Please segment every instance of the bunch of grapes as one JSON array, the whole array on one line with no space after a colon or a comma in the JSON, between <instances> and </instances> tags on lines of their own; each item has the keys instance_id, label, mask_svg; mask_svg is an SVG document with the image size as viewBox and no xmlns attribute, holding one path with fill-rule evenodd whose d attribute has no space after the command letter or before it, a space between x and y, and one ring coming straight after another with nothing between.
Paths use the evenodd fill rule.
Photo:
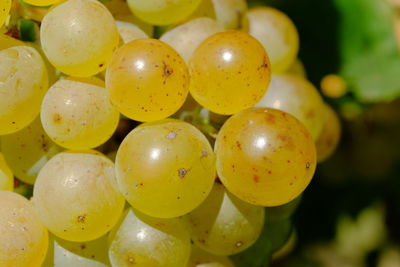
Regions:
<instances>
[{"instance_id":1,"label":"bunch of grapes","mask_svg":"<svg viewBox=\"0 0 400 267\"><path fill-rule=\"evenodd\" d=\"M324 102L318 91L306 78L301 64L298 60L299 37L293 22L280 11L269 7L247 8L246 0L102 0L1 0L0 8L0 266L152 266L235 266L229 256L245 251L262 237L271 243L264 253L272 253L282 247L293 231L290 217L300 200L300 196L312 179L318 162L332 155L340 136L340 124L334 111ZM32 194L18 188L22 184L33 189ZM157 32L159 39L151 38Z\"/></svg>"}]
</instances>

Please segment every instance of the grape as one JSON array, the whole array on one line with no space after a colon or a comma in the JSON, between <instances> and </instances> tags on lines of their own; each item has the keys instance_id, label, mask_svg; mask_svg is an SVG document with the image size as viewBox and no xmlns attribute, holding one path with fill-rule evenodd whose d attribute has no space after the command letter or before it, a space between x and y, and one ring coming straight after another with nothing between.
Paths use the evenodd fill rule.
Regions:
<instances>
[{"instance_id":1,"label":"grape","mask_svg":"<svg viewBox=\"0 0 400 267\"><path fill-rule=\"evenodd\" d=\"M285 220L290 218L292 215L296 210L300 203L302 198L300 194L298 197L286 204L274 207L267 207L266 210L266 220L269 222L276 222Z\"/></svg>"},{"instance_id":2,"label":"grape","mask_svg":"<svg viewBox=\"0 0 400 267\"><path fill-rule=\"evenodd\" d=\"M216 33L208 38L196 49L190 62L190 70L191 74L190 91L195 100L203 106L216 113L223 114L233 114L245 109L251 107L258 102L267 90L270 78L270 69L268 56L264 49L259 42L249 35L245 33L237 31L227 31L229 32Z\"/></svg>"},{"instance_id":3,"label":"grape","mask_svg":"<svg viewBox=\"0 0 400 267\"><path fill-rule=\"evenodd\" d=\"M40 55L35 49L25 46L15 46L0 51L0 117L0 135L12 133L17 131L25 127L32 122L39 113L40 108L40 104L47 89L48 83L48 77L45 65Z\"/></svg>"},{"instance_id":4,"label":"grape","mask_svg":"<svg viewBox=\"0 0 400 267\"><path fill-rule=\"evenodd\" d=\"M2 153L0 153L0 191L2 190L13 191L14 181L14 179L13 174L6 162Z\"/></svg>"},{"instance_id":5,"label":"grape","mask_svg":"<svg viewBox=\"0 0 400 267\"><path fill-rule=\"evenodd\" d=\"M30 202L16 193L0 190L0 234L1 238L0 247L0 266L9 267L24 267L29 266L36 267L40 267L45 257L48 245L48 234L46 230L39 220Z\"/></svg>"},{"instance_id":6,"label":"grape","mask_svg":"<svg viewBox=\"0 0 400 267\"><path fill-rule=\"evenodd\" d=\"M66 1L64 0L23 0L25 3L36 6L49 6L55 4L59 3L57 2Z\"/></svg>"},{"instance_id":7,"label":"grape","mask_svg":"<svg viewBox=\"0 0 400 267\"><path fill-rule=\"evenodd\" d=\"M135 16L144 21L156 25L165 25L177 23L183 20L195 11L201 0L176 0L172 1L158 0L128 0L128 5L131 10Z\"/></svg>"},{"instance_id":8,"label":"grape","mask_svg":"<svg viewBox=\"0 0 400 267\"><path fill-rule=\"evenodd\" d=\"M46 15L42 21L40 34L42 47L49 61L58 69L68 75L82 77L91 76L100 72L105 69L113 53L118 46L119 38L117 27L111 14L102 4L95 0L69 0L57 6L51 10Z\"/></svg>"},{"instance_id":9,"label":"grape","mask_svg":"<svg viewBox=\"0 0 400 267\"><path fill-rule=\"evenodd\" d=\"M1 34L0 35L0 50L1 50L16 46L23 46L25 45L24 42L21 41L17 39L11 37L7 35Z\"/></svg>"},{"instance_id":10,"label":"grape","mask_svg":"<svg viewBox=\"0 0 400 267\"><path fill-rule=\"evenodd\" d=\"M334 110L328 105L324 104L323 114L324 116L323 128L316 142L317 156L318 162L322 162L331 156L335 150L339 142L341 134L341 125L338 116Z\"/></svg>"},{"instance_id":11,"label":"grape","mask_svg":"<svg viewBox=\"0 0 400 267\"><path fill-rule=\"evenodd\" d=\"M123 210L124 204L123 196L119 192L115 181L114 164L104 156L95 154L73 153L60 153L47 162L40 172L36 181L33 194L33 202L39 217L51 232L58 237L71 241L80 242L93 240L103 235L113 227L117 222Z\"/></svg>"},{"instance_id":12,"label":"grape","mask_svg":"<svg viewBox=\"0 0 400 267\"><path fill-rule=\"evenodd\" d=\"M228 255L235 254L244 250L252 245L257 239L264 225L264 208L252 205L242 201L226 191L221 184L216 183L208 197L199 207L186 216L189 222L192 239L196 245L212 254L221 255Z\"/></svg>"},{"instance_id":13,"label":"grape","mask_svg":"<svg viewBox=\"0 0 400 267\"><path fill-rule=\"evenodd\" d=\"M269 7L257 7L249 10L246 15L246 19L248 19L249 29L249 33L262 43L262 44L268 53L270 57L273 73L281 73L286 71L294 62L297 56L299 48L299 38L297 30L294 24L287 15L276 9Z\"/></svg>"},{"instance_id":14,"label":"grape","mask_svg":"<svg viewBox=\"0 0 400 267\"><path fill-rule=\"evenodd\" d=\"M180 216L190 212L205 199L212 188L215 177L215 156L208 141L202 133L190 124L176 120L171 119L144 124L134 130L124 139L117 152L116 163L117 180L121 191L132 206L142 212L153 217L168 218Z\"/></svg>"},{"instance_id":15,"label":"grape","mask_svg":"<svg viewBox=\"0 0 400 267\"><path fill-rule=\"evenodd\" d=\"M9 14L11 6L11 0L2 0L0 3L0 28L2 27L6 20Z\"/></svg>"},{"instance_id":16,"label":"grape","mask_svg":"<svg viewBox=\"0 0 400 267\"><path fill-rule=\"evenodd\" d=\"M296 59L289 68L286 72L286 73L300 76L306 79L307 79L307 74L303 63L298 59Z\"/></svg>"},{"instance_id":17,"label":"grape","mask_svg":"<svg viewBox=\"0 0 400 267\"><path fill-rule=\"evenodd\" d=\"M223 28L212 19L208 18L198 18L192 20L173 29L165 33L160 39L162 41L172 46L188 64L196 48L208 37L218 32L223 31Z\"/></svg>"},{"instance_id":18,"label":"grape","mask_svg":"<svg viewBox=\"0 0 400 267\"><path fill-rule=\"evenodd\" d=\"M189 77L187 68L182 58L169 46L160 41L153 39L139 39L124 45L114 54L106 73L106 86L109 91L111 101L118 110L124 115L132 119L140 121L151 121L165 118L173 114L181 107L185 100L188 93L189 81Z\"/></svg>"},{"instance_id":19,"label":"grape","mask_svg":"<svg viewBox=\"0 0 400 267\"><path fill-rule=\"evenodd\" d=\"M112 107L107 94L107 90L103 87L78 81L65 79L67 80L60 80L53 85L47 93L43 101L41 111L41 121L46 132L53 141L61 146L71 149L86 149L95 147L101 145L111 137L117 127L119 120L119 113Z\"/></svg>"},{"instance_id":20,"label":"grape","mask_svg":"<svg viewBox=\"0 0 400 267\"><path fill-rule=\"evenodd\" d=\"M192 245L190 258L188 263L186 267L234 267L234 265L228 257L214 255L207 252L201 249L194 245Z\"/></svg>"},{"instance_id":21,"label":"grape","mask_svg":"<svg viewBox=\"0 0 400 267\"><path fill-rule=\"evenodd\" d=\"M317 139L322 129L324 119L323 116L323 101L316 88L309 82L300 76L287 74L274 74L272 76L271 83L267 92L263 97L256 105L256 107L268 107L278 109L286 112L292 115L301 121L311 134L314 140Z\"/></svg>"},{"instance_id":22,"label":"grape","mask_svg":"<svg viewBox=\"0 0 400 267\"><path fill-rule=\"evenodd\" d=\"M228 190L243 200L256 205L269 206L277 206L285 204L297 197L309 184L315 171L316 165L316 151L314 143L308 131L299 121L289 114L278 110L267 108L253 108L230 117L222 127L218 135L215 146L217 161L217 172L221 180Z\"/></svg>"},{"instance_id":23,"label":"grape","mask_svg":"<svg viewBox=\"0 0 400 267\"><path fill-rule=\"evenodd\" d=\"M180 218L164 219L149 217L133 209L130 209L125 212L120 226L111 232L110 237L109 257L113 267L135 266L170 267L185 266L188 261L190 253L190 238L185 224Z\"/></svg>"},{"instance_id":24,"label":"grape","mask_svg":"<svg viewBox=\"0 0 400 267\"><path fill-rule=\"evenodd\" d=\"M128 22L116 21L116 24L120 35L122 39L125 44L134 40L144 38L148 38L147 34L137 26L134 24Z\"/></svg>"},{"instance_id":25,"label":"grape","mask_svg":"<svg viewBox=\"0 0 400 267\"><path fill-rule=\"evenodd\" d=\"M1 150L4 154L6 160L16 177L26 183L33 184L40 170L49 159L62 150L61 148L51 141L44 131L39 118L33 122L33 123L21 130L13 134L2 136Z\"/></svg>"},{"instance_id":26,"label":"grape","mask_svg":"<svg viewBox=\"0 0 400 267\"><path fill-rule=\"evenodd\" d=\"M334 74L332 74L324 76L321 82L321 90L324 95L331 98L339 98L343 96L347 93L347 85L345 81L342 77L339 76Z\"/></svg>"},{"instance_id":27,"label":"grape","mask_svg":"<svg viewBox=\"0 0 400 267\"><path fill-rule=\"evenodd\" d=\"M214 8L217 22L221 25L227 30L232 29L238 29L243 27L241 26L248 24L244 21L243 25L241 20L247 10L247 2L244 0L212 0Z\"/></svg>"}]
</instances>

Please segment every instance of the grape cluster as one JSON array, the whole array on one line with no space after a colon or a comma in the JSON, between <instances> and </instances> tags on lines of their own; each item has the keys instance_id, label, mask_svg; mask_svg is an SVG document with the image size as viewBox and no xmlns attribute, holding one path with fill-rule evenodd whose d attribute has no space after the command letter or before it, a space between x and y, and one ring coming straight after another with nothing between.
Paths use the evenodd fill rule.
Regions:
<instances>
[{"instance_id":1,"label":"grape cluster","mask_svg":"<svg viewBox=\"0 0 400 267\"><path fill-rule=\"evenodd\" d=\"M312 180L317 164L333 154L340 137L340 123L333 109L324 103L317 89L307 80L303 66L298 59L299 37L294 23L280 11L269 7L247 8L246 0L110 0L106 1L88 0L1 0L0 5L0 231L0 266L153 266L235 266L229 256L245 251L261 238L267 238L271 244L269 253L278 250L294 232L290 218L300 200L300 196ZM34 21L30 30L37 38L32 42L26 42L22 35L15 34L15 22L22 18ZM160 37L153 40L155 30Z\"/></svg>"}]
</instances>

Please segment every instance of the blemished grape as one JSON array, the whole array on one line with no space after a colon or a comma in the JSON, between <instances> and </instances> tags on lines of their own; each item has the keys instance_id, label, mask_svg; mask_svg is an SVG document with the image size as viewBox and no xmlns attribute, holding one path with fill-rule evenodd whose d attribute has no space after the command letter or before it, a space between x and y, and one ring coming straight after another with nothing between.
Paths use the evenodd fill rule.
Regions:
<instances>
[{"instance_id":1,"label":"blemished grape","mask_svg":"<svg viewBox=\"0 0 400 267\"><path fill-rule=\"evenodd\" d=\"M46 67L39 53L33 48L25 46L15 46L0 51L0 117L0 135L10 134L19 130L25 127L32 122L39 113L41 102L48 88L48 77Z\"/></svg>"},{"instance_id":2,"label":"blemished grape","mask_svg":"<svg viewBox=\"0 0 400 267\"><path fill-rule=\"evenodd\" d=\"M268 53L270 58L273 73L281 73L286 71L296 59L299 48L299 38L297 30L294 24L287 15L276 9L269 7L260 7L251 9L247 12L245 17L248 21L249 28L248 32L259 41L260 41Z\"/></svg>"},{"instance_id":3,"label":"blemished grape","mask_svg":"<svg viewBox=\"0 0 400 267\"><path fill-rule=\"evenodd\" d=\"M93 0L69 0L55 7L47 13L42 22L40 30L40 34L42 47L48 59L56 68L65 73L72 76L85 77L94 75L105 69L112 55L118 46L119 42L119 34L114 20L110 12L99 1Z\"/></svg>"},{"instance_id":4,"label":"blemished grape","mask_svg":"<svg viewBox=\"0 0 400 267\"><path fill-rule=\"evenodd\" d=\"M132 266L145 267L149 266L154 267L170 267L185 266L188 261L191 247L189 234L186 226L184 222L181 218L164 219L149 217L133 209L128 209L125 213L119 227L114 229L110 234L109 258L113 267L119 267Z\"/></svg>"},{"instance_id":5,"label":"blemished grape","mask_svg":"<svg viewBox=\"0 0 400 267\"><path fill-rule=\"evenodd\" d=\"M270 206L278 206L288 203L302 193L312 179L316 166L316 149L313 139L301 122L288 113L268 108L253 108L230 117L222 127L218 135L215 146L217 161L217 172L221 181L231 193L243 200L255 205Z\"/></svg>"},{"instance_id":6,"label":"blemished grape","mask_svg":"<svg viewBox=\"0 0 400 267\"><path fill-rule=\"evenodd\" d=\"M233 114L251 107L259 101L265 93L268 87L270 79L270 67L267 53L259 42L248 34L237 31L229 31L214 34L208 38L196 49L190 62L190 70L191 76L190 87L190 91L195 100L203 106L212 111L219 114Z\"/></svg>"},{"instance_id":7,"label":"blemished grape","mask_svg":"<svg viewBox=\"0 0 400 267\"><path fill-rule=\"evenodd\" d=\"M205 136L193 126L183 121L169 119L162 121L144 124L130 132L121 144L117 152L116 163L117 180L120 190L128 201L133 207L146 214L154 217L169 218L183 215L191 211L205 199L211 190L215 179L215 156L209 143Z\"/></svg>"},{"instance_id":8,"label":"blemished grape","mask_svg":"<svg viewBox=\"0 0 400 267\"><path fill-rule=\"evenodd\" d=\"M297 75L285 74L273 74L270 85L267 92L259 102L254 106L259 107L268 107L284 111L292 115L301 121L311 134L314 140L316 140L321 132L324 120L323 109L324 102L317 89L309 82L305 79Z\"/></svg>"},{"instance_id":9,"label":"blemished grape","mask_svg":"<svg viewBox=\"0 0 400 267\"><path fill-rule=\"evenodd\" d=\"M228 257L222 256L214 255L203 250L192 244L190 258L188 263L185 267L233 267L235 266L232 262Z\"/></svg>"},{"instance_id":10,"label":"blemished grape","mask_svg":"<svg viewBox=\"0 0 400 267\"><path fill-rule=\"evenodd\" d=\"M35 121L23 129L15 133L7 135L1 136L1 151L4 153L5 159L17 178L22 181L33 185L40 170L48 160L58 153L63 149L50 140L44 130L38 117Z\"/></svg>"},{"instance_id":11,"label":"blemished grape","mask_svg":"<svg viewBox=\"0 0 400 267\"><path fill-rule=\"evenodd\" d=\"M71 153L65 152L57 155L47 162L38 175L34 188L33 197L33 202L39 217L49 230L56 236L66 240L78 242L88 241L96 239L108 232L117 222L123 210L124 204L124 200L117 188L115 177L114 164L108 159L102 155L83 153Z\"/></svg>"},{"instance_id":12,"label":"blemished grape","mask_svg":"<svg viewBox=\"0 0 400 267\"><path fill-rule=\"evenodd\" d=\"M318 162L323 162L332 155L336 148L339 142L341 134L341 124L337 114L328 104L324 104L323 112L324 118L323 127L321 132L316 142L317 156Z\"/></svg>"},{"instance_id":13,"label":"blemished grape","mask_svg":"<svg viewBox=\"0 0 400 267\"><path fill-rule=\"evenodd\" d=\"M264 225L264 208L259 206L255 206L241 200L225 190L223 185L216 183L208 197L199 207L187 215L192 239L196 245L210 253L218 255L231 255L242 251L251 246L257 239Z\"/></svg>"},{"instance_id":14,"label":"blemished grape","mask_svg":"<svg viewBox=\"0 0 400 267\"><path fill-rule=\"evenodd\" d=\"M174 24L180 22L193 13L199 4L201 0L176 0L172 1L158 0L128 0L128 5L131 10L135 16L144 21L156 25L165 25Z\"/></svg>"},{"instance_id":15,"label":"blemished grape","mask_svg":"<svg viewBox=\"0 0 400 267\"><path fill-rule=\"evenodd\" d=\"M0 190L14 191L13 190L14 182L14 178L13 174L11 170L7 164L4 158L4 154L2 153L0 153Z\"/></svg>"},{"instance_id":16,"label":"blemished grape","mask_svg":"<svg viewBox=\"0 0 400 267\"><path fill-rule=\"evenodd\" d=\"M210 18L197 18L176 27L171 30L166 32L163 36L161 36L160 40L168 44L174 48L188 64L196 48L207 38L215 33L223 31L223 28L214 20Z\"/></svg>"},{"instance_id":17,"label":"blemished grape","mask_svg":"<svg viewBox=\"0 0 400 267\"><path fill-rule=\"evenodd\" d=\"M123 45L114 55L107 70L106 77L106 85L112 103L122 114L132 119L139 121L153 121L163 119L175 113L183 104L187 96L189 87L189 76L186 64L176 51L166 44L156 39L139 39Z\"/></svg>"},{"instance_id":18,"label":"blemished grape","mask_svg":"<svg viewBox=\"0 0 400 267\"><path fill-rule=\"evenodd\" d=\"M10 0L2 0L0 3L0 27L2 27L6 20L9 14L11 6L12 1Z\"/></svg>"},{"instance_id":19,"label":"blemished grape","mask_svg":"<svg viewBox=\"0 0 400 267\"><path fill-rule=\"evenodd\" d=\"M9 267L24 267L29 266L36 267L40 267L45 257L48 246L48 232L38 218L30 202L19 194L7 191L0 190L0 233L1 239L0 246L0 266Z\"/></svg>"},{"instance_id":20,"label":"blemished grape","mask_svg":"<svg viewBox=\"0 0 400 267\"><path fill-rule=\"evenodd\" d=\"M148 38L148 35L142 30L139 27L132 23L120 21L116 21L116 24L120 35L122 39L124 44L128 43L135 40L144 38Z\"/></svg>"},{"instance_id":21,"label":"blemished grape","mask_svg":"<svg viewBox=\"0 0 400 267\"><path fill-rule=\"evenodd\" d=\"M45 131L52 140L59 145L71 149L87 149L96 147L102 144L110 138L116 129L119 121L119 113L111 104L106 89L100 86L70 79L63 79L55 83L49 90L44 98L41 109L41 120Z\"/></svg>"}]
</instances>

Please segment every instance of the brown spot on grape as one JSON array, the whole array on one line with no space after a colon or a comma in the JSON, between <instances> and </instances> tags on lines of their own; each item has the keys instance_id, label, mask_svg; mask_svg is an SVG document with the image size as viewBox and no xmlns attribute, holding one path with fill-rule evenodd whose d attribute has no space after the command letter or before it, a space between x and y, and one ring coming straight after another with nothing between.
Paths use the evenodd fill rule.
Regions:
<instances>
[{"instance_id":1,"label":"brown spot on grape","mask_svg":"<svg viewBox=\"0 0 400 267\"><path fill-rule=\"evenodd\" d=\"M206 148L204 148L203 147L202 152L201 158L204 158L208 156Z\"/></svg>"},{"instance_id":2,"label":"brown spot on grape","mask_svg":"<svg viewBox=\"0 0 400 267\"><path fill-rule=\"evenodd\" d=\"M164 62L163 63L163 75L164 77L168 77L173 74L173 69Z\"/></svg>"},{"instance_id":3,"label":"brown spot on grape","mask_svg":"<svg viewBox=\"0 0 400 267\"><path fill-rule=\"evenodd\" d=\"M253 175L253 181L256 183L260 182L259 181L259 177L257 175Z\"/></svg>"},{"instance_id":4,"label":"brown spot on grape","mask_svg":"<svg viewBox=\"0 0 400 267\"><path fill-rule=\"evenodd\" d=\"M167 139L175 139L177 137L177 133L173 131L169 132L166 136Z\"/></svg>"},{"instance_id":5,"label":"brown spot on grape","mask_svg":"<svg viewBox=\"0 0 400 267\"><path fill-rule=\"evenodd\" d=\"M86 217L86 215L80 215L77 217L77 221L80 223L85 223Z\"/></svg>"},{"instance_id":6,"label":"brown spot on grape","mask_svg":"<svg viewBox=\"0 0 400 267\"><path fill-rule=\"evenodd\" d=\"M128 264L133 264L131 265L135 264L136 264L136 263L135 259L131 256L128 256L127 260Z\"/></svg>"},{"instance_id":7,"label":"brown spot on grape","mask_svg":"<svg viewBox=\"0 0 400 267\"><path fill-rule=\"evenodd\" d=\"M241 149L242 151L241 143L238 141L236 141L236 145L240 151Z\"/></svg>"},{"instance_id":8,"label":"brown spot on grape","mask_svg":"<svg viewBox=\"0 0 400 267\"><path fill-rule=\"evenodd\" d=\"M186 175L190 170L190 169L189 169L182 168L178 169L178 175L180 178L184 178Z\"/></svg>"},{"instance_id":9,"label":"brown spot on grape","mask_svg":"<svg viewBox=\"0 0 400 267\"><path fill-rule=\"evenodd\" d=\"M268 113L267 112L266 117L265 119L268 124L275 124L276 120L275 121L275 116L272 114Z\"/></svg>"},{"instance_id":10,"label":"brown spot on grape","mask_svg":"<svg viewBox=\"0 0 400 267\"><path fill-rule=\"evenodd\" d=\"M310 163L308 162L306 162L306 169L309 169L310 167Z\"/></svg>"},{"instance_id":11,"label":"brown spot on grape","mask_svg":"<svg viewBox=\"0 0 400 267\"><path fill-rule=\"evenodd\" d=\"M267 174L272 174L272 171L270 170L266 171L269 173Z\"/></svg>"},{"instance_id":12,"label":"brown spot on grape","mask_svg":"<svg viewBox=\"0 0 400 267\"><path fill-rule=\"evenodd\" d=\"M83 250L87 247L86 246L85 244L81 244L80 248Z\"/></svg>"},{"instance_id":13,"label":"brown spot on grape","mask_svg":"<svg viewBox=\"0 0 400 267\"><path fill-rule=\"evenodd\" d=\"M241 241L237 241L239 242L236 242L235 246L238 248L242 246L243 244L243 242Z\"/></svg>"},{"instance_id":14,"label":"brown spot on grape","mask_svg":"<svg viewBox=\"0 0 400 267\"><path fill-rule=\"evenodd\" d=\"M53 122L56 123L60 123L62 119L61 115L57 113L56 112L53 116Z\"/></svg>"}]
</instances>

